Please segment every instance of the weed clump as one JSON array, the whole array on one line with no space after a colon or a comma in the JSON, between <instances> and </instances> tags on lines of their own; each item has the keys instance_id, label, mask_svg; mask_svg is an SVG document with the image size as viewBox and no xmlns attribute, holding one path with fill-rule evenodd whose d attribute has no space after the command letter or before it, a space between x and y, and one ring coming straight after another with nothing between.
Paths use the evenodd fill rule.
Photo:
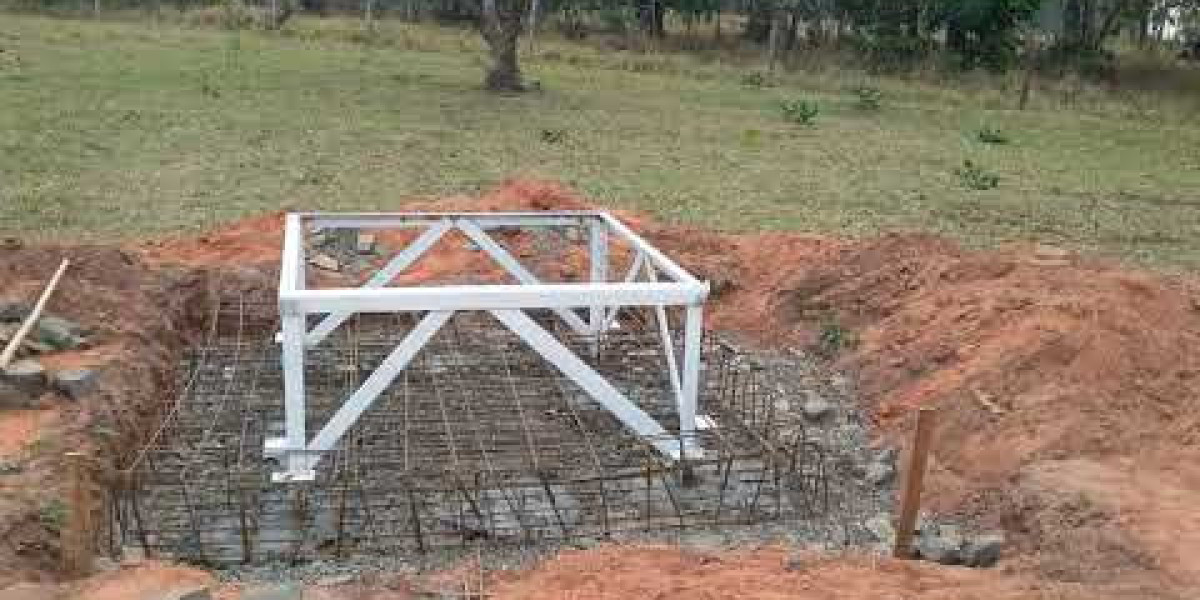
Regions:
<instances>
[{"instance_id":1,"label":"weed clump","mask_svg":"<svg viewBox=\"0 0 1200 600\"><path fill-rule=\"evenodd\" d=\"M964 161L963 166L955 170L955 172L963 186L968 189L978 191L984 191L997 188L999 184L999 176L993 173L988 172L982 167L968 159Z\"/></svg>"},{"instance_id":2,"label":"weed clump","mask_svg":"<svg viewBox=\"0 0 1200 600\"><path fill-rule=\"evenodd\" d=\"M1000 145L1009 143L1010 139L1001 129L985 126L978 130L976 136L979 141L984 143Z\"/></svg>"},{"instance_id":3,"label":"weed clump","mask_svg":"<svg viewBox=\"0 0 1200 600\"><path fill-rule=\"evenodd\" d=\"M871 112L877 111L881 108L883 96L882 91L875 87L869 86L861 86L851 90L856 99L855 105L859 110Z\"/></svg>"},{"instance_id":4,"label":"weed clump","mask_svg":"<svg viewBox=\"0 0 1200 600\"><path fill-rule=\"evenodd\" d=\"M788 122L805 126L813 126L820 111L819 105L815 102L807 100L785 100L780 102L780 110L784 120Z\"/></svg>"}]
</instances>

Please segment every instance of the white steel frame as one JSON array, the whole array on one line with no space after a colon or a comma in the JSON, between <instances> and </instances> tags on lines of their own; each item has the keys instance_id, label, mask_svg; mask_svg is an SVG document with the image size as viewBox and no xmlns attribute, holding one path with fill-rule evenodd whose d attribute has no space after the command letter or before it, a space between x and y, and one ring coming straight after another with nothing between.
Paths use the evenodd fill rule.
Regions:
<instances>
[{"instance_id":1,"label":"white steel frame","mask_svg":"<svg viewBox=\"0 0 1200 600\"><path fill-rule=\"evenodd\" d=\"M698 280L610 214L600 211L556 211L496 213L293 213L286 216L279 293L286 435L267 440L265 452L283 460L283 470L274 474L275 481L312 481L321 454L331 449L456 311L484 311L491 314L625 425L673 461L703 451L692 442L696 424L701 353L702 313L709 285ZM653 306L679 416L679 437L673 436L560 341L525 313L527 309L551 309L576 334L599 335L613 327L620 308L628 306ZM420 321L312 438L306 428L305 377L305 349L319 344L351 315L362 312L423 312ZM305 233L312 230L417 228L423 231L360 288L307 289ZM580 228L586 231L590 264L589 281L579 283L543 283L488 234L487 230L499 228ZM518 282L513 284L389 287L391 282L453 230L460 231ZM612 280L609 246L613 239L624 241L633 252L632 264L620 280ZM685 312L681 360L667 318L668 307L682 307ZM325 315L311 330L308 326L309 315Z\"/></svg>"}]
</instances>

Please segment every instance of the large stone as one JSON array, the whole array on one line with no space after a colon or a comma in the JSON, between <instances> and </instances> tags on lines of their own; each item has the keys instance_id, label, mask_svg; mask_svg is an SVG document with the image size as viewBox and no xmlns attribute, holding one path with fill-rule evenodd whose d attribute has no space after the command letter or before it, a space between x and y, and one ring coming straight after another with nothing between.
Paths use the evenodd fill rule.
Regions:
<instances>
[{"instance_id":1,"label":"large stone","mask_svg":"<svg viewBox=\"0 0 1200 600\"><path fill-rule=\"evenodd\" d=\"M875 516L867 520L864 524L865 529L869 532L875 540L889 546L895 545L896 536L896 532L890 515L883 513Z\"/></svg>"},{"instance_id":2,"label":"large stone","mask_svg":"<svg viewBox=\"0 0 1200 600\"><path fill-rule=\"evenodd\" d=\"M326 254L315 254L309 259L309 263L320 269L335 272L341 270L341 265L338 260Z\"/></svg>"},{"instance_id":3,"label":"large stone","mask_svg":"<svg viewBox=\"0 0 1200 600\"><path fill-rule=\"evenodd\" d=\"M33 336L36 340L57 350L66 350L76 348L84 344L86 332L84 328L74 322L56 316L43 316L37 322Z\"/></svg>"},{"instance_id":4,"label":"large stone","mask_svg":"<svg viewBox=\"0 0 1200 600\"><path fill-rule=\"evenodd\" d=\"M98 372L92 369L80 368L72 368L58 371L54 374L53 381L54 387L73 400L79 400L95 389L98 378Z\"/></svg>"},{"instance_id":5,"label":"large stone","mask_svg":"<svg viewBox=\"0 0 1200 600\"><path fill-rule=\"evenodd\" d=\"M171 591L163 596L161 600L213 600L212 594L208 588L204 586L193 586Z\"/></svg>"},{"instance_id":6,"label":"large stone","mask_svg":"<svg viewBox=\"0 0 1200 600\"><path fill-rule=\"evenodd\" d=\"M824 398L819 394L809 389L805 394L805 399L802 408L803 413L806 418L812 421L819 421L828 415L832 409L832 405Z\"/></svg>"},{"instance_id":7,"label":"large stone","mask_svg":"<svg viewBox=\"0 0 1200 600\"><path fill-rule=\"evenodd\" d=\"M241 596L241 600L302 600L303 596L303 585L296 582L286 582L284 583L258 585L244 589Z\"/></svg>"},{"instance_id":8,"label":"large stone","mask_svg":"<svg viewBox=\"0 0 1200 600\"><path fill-rule=\"evenodd\" d=\"M873 485L880 486L886 485L891 483L895 476L896 470L894 464L889 462L874 461L867 466L865 476L866 481Z\"/></svg>"},{"instance_id":9,"label":"large stone","mask_svg":"<svg viewBox=\"0 0 1200 600\"><path fill-rule=\"evenodd\" d=\"M29 305L21 302L0 302L0 322L19 322L25 318L31 309Z\"/></svg>"},{"instance_id":10,"label":"large stone","mask_svg":"<svg viewBox=\"0 0 1200 600\"><path fill-rule=\"evenodd\" d=\"M934 562L947 565L954 565L962 562L962 551L964 544L964 540L958 528L953 525L942 525L938 526L922 528L916 541L916 549L921 558Z\"/></svg>"},{"instance_id":11,"label":"large stone","mask_svg":"<svg viewBox=\"0 0 1200 600\"><path fill-rule=\"evenodd\" d=\"M20 409L32 407L37 402L37 396L31 394L26 390L3 378L0 378L0 409Z\"/></svg>"},{"instance_id":12,"label":"large stone","mask_svg":"<svg viewBox=\"0 0 1200 600\"><path fill-rule=\"evenodd\" d=\"M36 360L24 359L9 364L0 376L10 383L31 393L38 394L45 389L47 381L44 367Z\"/></svg>"},{"instance_id":13,"label":"large stone","mask_svg":"<svg viewBox=\"0 0 1200 600\"><path fill-rule=\"evenodd\" d=\"M1005 537L1001 534L993 534L973 536L964 545L962 551L962 561L964 565L975 567L990 567L995 565L998 561L1005 542Z\"/></svg>"}]
</instances>

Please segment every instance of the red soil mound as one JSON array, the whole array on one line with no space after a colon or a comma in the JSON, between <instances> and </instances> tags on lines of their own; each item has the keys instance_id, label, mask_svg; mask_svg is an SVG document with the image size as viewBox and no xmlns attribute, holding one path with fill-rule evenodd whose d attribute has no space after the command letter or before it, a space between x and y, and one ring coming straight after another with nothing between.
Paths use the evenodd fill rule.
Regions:
<instances>
[{"instance_id":1,"label":"red soil mound","mask_svg":"<svg viewBox=\"0 0 1200 600\"><path fill-rule=\"evenodd\" d=\"M1059 599L1103 597L1067 586L1047 584L980 571L940 568L926 563L846 557L791 556L783 549L771 548L736 553L712 554L683 551L677 548L610 546L584 552L568 552L546 562L530 572L513 573L488 587L489 596L497 600L561 600L567 598L598 600L655 599L743 599L865 600L911 598L957 600L989 600L1051 598Z\"/></svg>"},{"instance_id":2,"label":"red soil mound","mask_svg":"<svg viewBox=\"0 0 1200 600\"><path fill-rule=\"evenodd\" d=\"M843 353L842 364L857 373L862 395L884 434L901 441L908 426L907 412L915 406L936 405L942 414L928 499L936 510L959 511L1005 528L1016 539L1023 558L1008 563L1014 568L1028 566L1057 579L1098 582L1145 581L1165 594L1200 589L1200 524L1178 511L1197 497L1200 418L1193 409L1200 386L1200 312L1194 286L1189 282L1030 249L967 251L946 240L902 234L855 242L794 235L727 235L662 225L642 215L618 213L636 229L714 286L708 324L772 344L806 345L834 321L859 341ZM197 239L164 240L138 249L154 261L223 265L276 262L279 242L279 215L267 215ZM478 199L464 198L407 203L397 208L432 210L537 210L586 207L576 195L550 183L512 182ZM919 577L921 567L895 566L888 586ZM670 595L665 579L644 588ZM535 598L539 586L520 588ZM854 564L829 569L866 569ZM775 573L760 583L774 585Z\"/></svg>"}]
</instances>

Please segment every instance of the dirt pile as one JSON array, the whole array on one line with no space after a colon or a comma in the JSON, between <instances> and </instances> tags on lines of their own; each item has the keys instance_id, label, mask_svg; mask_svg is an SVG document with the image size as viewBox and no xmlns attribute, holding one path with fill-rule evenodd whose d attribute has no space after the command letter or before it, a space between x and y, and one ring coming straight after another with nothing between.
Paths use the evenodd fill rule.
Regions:
<instances>
[{"instance_id":1,"label":"dirt pile","mask_svg":"<svg viewBox=\"0 0 1200 600\"><path fill-rule=\"evenodd\" d=\"M1200 418L1194 409L1200 388L1200 295L1194 282L1085 260L1046 247L974 252L930 236L892 235L862 241L781 234L731 235L661 224L643 215L614 211L639 232L714 286L706 318L710 325L769 345L820 346L853 372L882 436L903 444L912 408L935 404L942 417L927 496L931 508L1007 530L1012 541L1000 571L979 572L856 558L810 559L791 569L779 550L709 557L665 549L606 548L563 556L528 574L502 579L491 590L500 598L653 596L854 598L861 597L1084 597L1084 590L1120 597L1187 598L1200 589L1200 456ZM107 290L67 287L61 296L80 301L51 308L84 323L109 327L114 336L151 347L171 338L185 310L168 290L189 284L151 283L139 261L228 269L233 265L273 265L280 249L280 213L243 221L201 237L182 237L138 245L81 271L113 278ZM455 198L398 204L398 210L534 210L587 208L587 202L556 184L512 182L479 198ZM58 256L0 256L0 279L29 283L13 292L30 296ZM417 264L412 280L450 272L491 273L480 253L457 248L439 262ZM159 385L153 361L134 364L125 389ZM565 278L583 274L582 256L570 255L559 266ZM108 313L124 302L144 307L124 316ZM514 253L524 256L530 240L513 234ZM405 243L412 233L382 240L392 248Z\"/></svg>"},{"instance_id":2,"label":"dirt pile","mask_svg":"<svg viewBox=\"0 0 1200 600\"><path fill-rule=\"evenodd\" d=\"M182 351L211 302L215 280L206 273L194 270L152 269L135 254L105 246L57 247L0 249L0 301L26 302L36 297L63 256L71 259L71 264L46 310L82 325L91 332L87 347L36 357L50 373L83 366L99 373L89 392L76 398L48 392L32 410L0 411L1 485L6 491L0 499L0 537L11 551L0 552L0 588L9 580L34 578L57 567L57 534L64 512L61 456L66 451L85 450L95 457L94 470L101 483L109 482L114 465L151 435L175 384L175 369Z\"/></svg>"},{"instance_id":3,"label":"dirt pile","mask_svg":"<svg viewBox=\"0 0 1200 600\"><path fill-rule=\"evenodd\" d=\"M1200 569L1181 548L1200 548L1200 538L1190 526L1171 536L1171 524L1154 517L1153 499L1141 503L1146 512L1109 512L1112 502L1092 501L1081 511L1078 499L1097 494L1093 479L1149 486L1146 498L1176 498L1156 481L1194 481L1200 418L1192 409L1200 387L1200 298L1191 282L1082 260L1051 248L1013 248L1001 251L969 251L941 238L899 234L859 241L782 234L729 235L659 223L643 215L614 210L635 229L714 286L707 317L710 325L771 345L835 345L843 365L854 371L882 434L901 442L913 407L935 404L942 410L929 496L932 509L964 515L1012 532L1025 566L1059 579L1105 582L1163 577L1170 588L1200 587ZM197 241L160 243L150 257L161 260L270 261L277 255L279 214L239 223ZM406 204L404 210L534 210L587 208L588 204L569 190L551 183L516 181L475 199L463 197ZM479 253L463 252L418 267L414 280L440 273L489 270ZM1051 461L1093 460L1105 474L1082 482L1065 479ZM567 277L582 274L582 257L565 260ZM1129 471L1163 473L1149 482Z\"/></svg>"},{"instance_id":4,"label":"dirt pile","mask_svg":"<svg viewBox=\"0 0 1200 600\"><path fill-rule=\"evenodd\" d=\"M668 547L632 547L612 546L584 552L569 552L553 558L528 573L514 573L489 586L489 596L498 600L529 600L577 598L622 600L632 598L702 598L708 600L751 598L768 599L842 600L908 598L959 600L978 599L985 600L1055 598L1061 600L1105 597L1067 585L1047 584L1020 577L998 576L991 572L941 568L925 563L850 557L797 556L779 548L720 554L690 552Z\"/></svg>"}]
</instances>

